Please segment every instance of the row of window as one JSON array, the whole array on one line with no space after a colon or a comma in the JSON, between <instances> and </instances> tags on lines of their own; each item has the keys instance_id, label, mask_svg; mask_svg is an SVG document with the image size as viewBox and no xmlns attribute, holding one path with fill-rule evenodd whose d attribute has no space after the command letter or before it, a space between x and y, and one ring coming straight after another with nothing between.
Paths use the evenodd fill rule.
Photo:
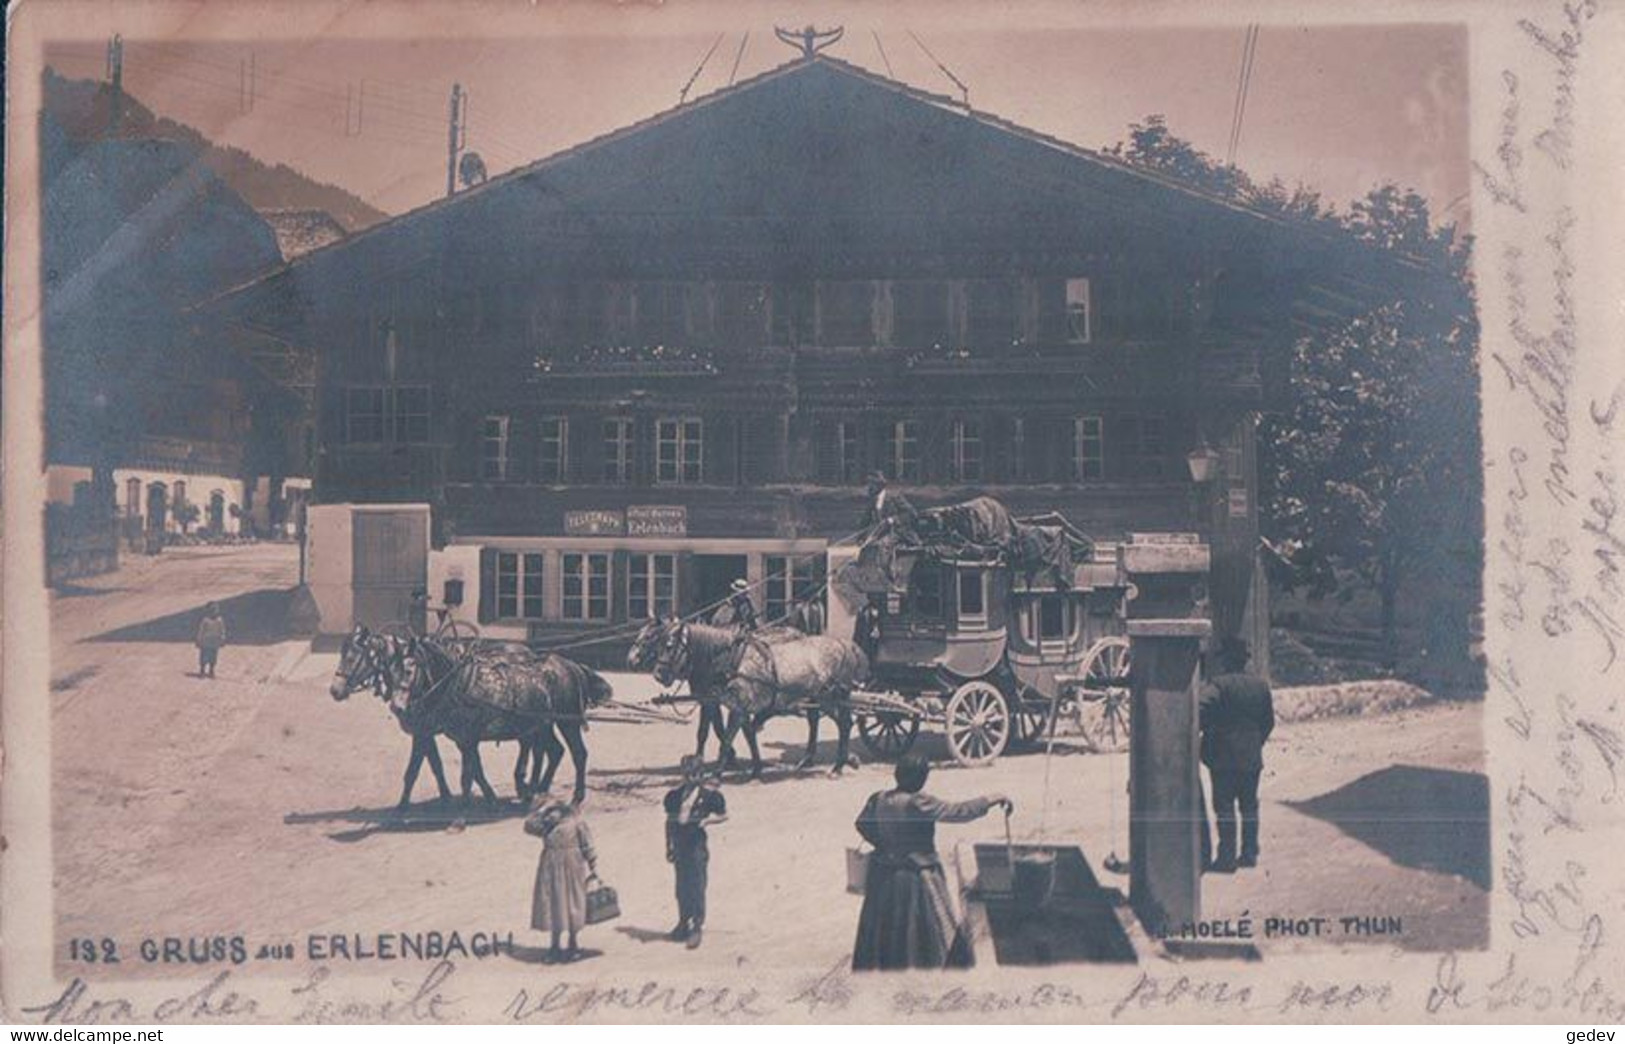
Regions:
<instances>
[{"instance_id":1,"label":"row of window","mask_svg":"<svg viewBox=\"0 0 1625 1044\"><path fill-rule=\"evenodd\" d=\"M880 459L869 463L859 421L835 421L828 445L835 458L827 471L844 484L858 484L868 468L880 467L901 483L923 482L921 421L895 420L884 427ZM654 481L664 485L688 485L704 483L704 421L698 417L659 418L654 425ZM1123 473L1139 477L1162 477L1168 452L1164 417L1152 414L1114 417L1114 435L1123 441ZM962 484L987 480L985 427L982 420L970 418L952 420L949 438L949 479ZM1079 482L1107 478L1106 429L1103 417L1090 415L1073 417L1070 453L1071 476ZM632 418L606 418L601 423L602 455L600 480L607 485L633 482L638 448ZM536 481L549 485L570 482L569 417L540 417L536 429ZM478 477L483 481L504 482L511 476L511 416L494 414L483 419ZM1027 481L1027 423L1018 417L1010 430L1010 480Z\"/></svg>"},{"instance_id":2,"label":"row of window","mask_svg":"<svg viewBox=\"0 0 1625 1044\"><path fill-rule=\"evenodd\" d=\"M493 612L495 618L537 621L554 618L578 622L607 621L612 617L612 557L609 553L569 552L559 554L560 592L557 613L548 610L544 578L547 555L541 552L501 551L495 552ZM679 605L677 558L675 553L632 553L625 557L624 575L620 579L625 591L627 620L648 620L660 615L675 615ZM815 556L765 556L765 575L760 596L766 616L771 621L785 617L796 604L812 596L818 587L819 559Z\"/></svg>"},{"instance_id":3,"label":"row of window","mask_svg":"<svg viewBox=\"0 0 1625 1044\"><path fill-rule=\"evenodd\" d=\"M1076 640L1081 633L1082 620L1072 597L1064 592L1020 599L1013 614L1024 640L1030 646ZM934 623L943 619L946 594L944 569L917 566L911 573L907 590L900 598L894 612L922 622ZM951 591L954 598L956 627L961 630L984 628L989 624L990 573L983 569L954 569Z\"/></svg>"},{"instance_id":4,"label":"row of window","mask_svg":"<svg viewBox=\"0 0 1625 1044\"><path fill-rule=\"evenodd\" d=\"M667 282L554 284L541 291L533 318L535 338L541 346L582 344L689 345L758 345L764 342L784 345L869 346L1006 346L1016 342L1087 344L1092 340L1093 304L1089 278L950 280L696 283Z\"/></svg>"},{"instance_id":5,"label":"row of window","mask_svg":"<svg viewBox=\"0 0 1625 1044\"><path fill-rule=\"evenodd\" d=\"M657 483L673 485L700 484L703 480L703 422L697 418L661 418L655 425L655 473ZM635 425L631 418L606 418L600 423L603 448L601 479L605 484L626 484L633 481L636 460ZM537 423L536 481L545 484L560 484L569 480L569 419L565 417L542 417ZM483 419L481 429L479 475L482 481L506 481L510 474L511 416L489 415Z\"/></svg>"}]
</instances>

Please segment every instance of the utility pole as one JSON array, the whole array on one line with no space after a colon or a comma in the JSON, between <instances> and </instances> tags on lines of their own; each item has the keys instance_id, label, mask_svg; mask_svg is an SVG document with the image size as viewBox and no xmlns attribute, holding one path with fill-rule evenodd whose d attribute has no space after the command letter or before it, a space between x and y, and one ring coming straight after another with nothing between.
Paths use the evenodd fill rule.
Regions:
<instances>
[{"instance_id":1,"label":"utility pole","mask_svg":"<svg viewBox=\"0 0 1625 1044\"><path fill-rule=\"evenodd\" d=\"M466 140L466 124L464 118L466 112L467 98L459 84L453 84L450 97L449 118L447 184L447 197L455 194L458 155Z\"/></svg>"},{"instance_id":2,"label":"utility pole","mask_svg":"<svg viewBox=\"0 0 1625 1044\"><path fill-rule=\"evenodd\" d=\"M115 34L107 47L107 77L110 84L110 112L109 137L116 137L120 130L123 113L123 92L122 83L123 61L123 45L121 35Z\"/></svg>"}]
</instances>

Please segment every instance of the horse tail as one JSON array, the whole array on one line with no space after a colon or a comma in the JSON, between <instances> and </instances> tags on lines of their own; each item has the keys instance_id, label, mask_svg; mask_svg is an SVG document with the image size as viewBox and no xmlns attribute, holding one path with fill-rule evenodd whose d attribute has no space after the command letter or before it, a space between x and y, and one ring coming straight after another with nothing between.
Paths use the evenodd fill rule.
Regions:
<instances>
[{"instance_id":1,"label":"horse tail","mask_svg":"<svg viewBox=\"0 0 1625 1044\"><path fill-rule=\"evenodd\" d=\"M583 677L582 695L583 713L587 708L603 706L613 698L614 690L608 681L595 670L578 664L579 669Z\"/></svg>"}]
</instances>

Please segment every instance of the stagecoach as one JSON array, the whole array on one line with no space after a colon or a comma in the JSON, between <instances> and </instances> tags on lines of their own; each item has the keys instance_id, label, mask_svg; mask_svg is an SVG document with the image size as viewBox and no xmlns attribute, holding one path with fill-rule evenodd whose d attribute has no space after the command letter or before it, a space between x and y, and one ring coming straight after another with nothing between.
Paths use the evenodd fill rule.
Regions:
<instances>
[{"instance_id":1,"label":"stagecoach","mask_svg":"<svg viewBox=\"0 0 1625 1044\"><path fill-rule=\"evenodd\" d=\"M1059 733L1080 734L1096 750L1119 750L1128 742L1129 646L1126 636L1126 606L1131 588L1118 545L1094 544L1065 527L1073 542L1067 566L1027 568L1003 552L962 554L961 549L897 546L884 584L872 584L863 597L878 611L880 640L872 652L871 681L853 697L861 740L872 755L898 757L914 746L924 721L941 727L954 758L966 765L988 764L1010 748L1041 743Z\"/></svg>"}]
</instances>

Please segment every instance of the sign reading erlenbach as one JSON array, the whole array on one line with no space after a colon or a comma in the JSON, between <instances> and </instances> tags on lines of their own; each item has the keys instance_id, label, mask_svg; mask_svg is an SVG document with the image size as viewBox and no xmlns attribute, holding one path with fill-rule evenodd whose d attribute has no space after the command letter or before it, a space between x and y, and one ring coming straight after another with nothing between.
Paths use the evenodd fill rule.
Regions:
<instances>
[{"instance_id":1,"label":"sign reading erlenbach","mask_svg":"<svg viewBox=\"0 0 1625 1044\"><path fill-rule=\"evenodd\" d=\"M687 536L687 509L683 506L634 505L626 509L626 532L628 536Z\"/></svg>"},{"instance_id":2,"label":"sign reading erlenbach","mask_svg":"<svg viewBox=\"0 0 1625 1044\"><path fill-rule=\"evenodd\" d=\"M254 4L19 0L8 13L4 381L0 1017L23 1021L814 1022L1550 1022L1573 1044L1607 1044L1625 1017L1625 781L1625 339L1608 328L1625 286L1618 178L1610 100L1625 94L1625 8L1597 0L1391 0L1350 18L1336 0L1301 0L1249 25L1248 1L1164 0L1152 25L1132 0L764 4L421 4L398 0L267 0Z\"/></svg>"}]
</instances>

